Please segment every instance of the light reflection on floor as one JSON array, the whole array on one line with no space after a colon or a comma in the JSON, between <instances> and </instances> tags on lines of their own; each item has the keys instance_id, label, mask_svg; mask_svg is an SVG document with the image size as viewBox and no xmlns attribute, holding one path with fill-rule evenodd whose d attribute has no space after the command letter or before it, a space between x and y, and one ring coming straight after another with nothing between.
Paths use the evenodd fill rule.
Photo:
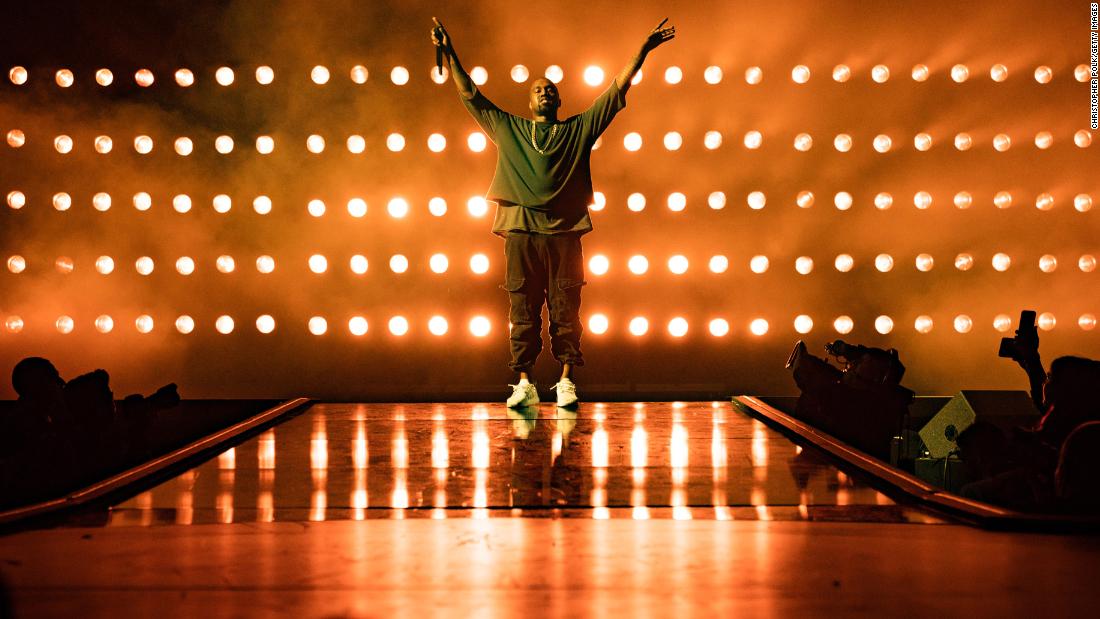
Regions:
<instances>
[{"instance_id":1,"label":"light reflection on floor","mask_svg":"<svg viewBox=\"0 0 1100 619\"><path fill-rule=\"evenodd\" d=\"M605 519L829 520L939 523L933 516L894 504L888 497L856 481L725 402L587 403L576 412L544 405L517 411L485 404L320 404L187 472L112 508L107 525L132 525L427 518L553 517Z\"/></svg>"}]
</instances>

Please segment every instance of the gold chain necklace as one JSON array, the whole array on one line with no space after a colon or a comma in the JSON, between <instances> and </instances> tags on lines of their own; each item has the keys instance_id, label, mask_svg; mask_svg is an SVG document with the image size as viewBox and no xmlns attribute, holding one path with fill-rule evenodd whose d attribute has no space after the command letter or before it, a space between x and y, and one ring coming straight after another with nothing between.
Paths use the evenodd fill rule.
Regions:
<instances>
[{"instance_id":1,"label":"gold chain necklace","mask_svg":"<svg viewBox=\"0 0 1100 619\"><path fill-rule=\"evenodd\" d=\"M546 153L546 149L549 149L551 143L556 135L559 125L555 123L552 127L547 141L544 148L540 149L536 140L535 123L532 119L531 124L531 142L534 149L539 153L545 155Z\"/></svg>"}]
</instances>

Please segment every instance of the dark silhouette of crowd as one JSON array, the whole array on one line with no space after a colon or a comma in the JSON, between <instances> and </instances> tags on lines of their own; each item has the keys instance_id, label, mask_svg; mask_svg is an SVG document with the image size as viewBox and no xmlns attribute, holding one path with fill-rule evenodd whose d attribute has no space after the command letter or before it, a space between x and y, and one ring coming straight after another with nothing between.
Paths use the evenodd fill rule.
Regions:
<instances>
[{"instance_id":1,"label":"dark silhouette of crowd","mask_svg":"<svg viewBox=\"0 0 1100 619\"><path fill-rule=\"evenodd\" d=\"M963 496L1023 512L1100 515L1100 361L1074 356L1057 357L1045 371L1039 353L1039 339L1032 312L1025 312L1015 337L1003 340L1000 355L1016 361L1029 377L1031 399L1039 412L1038 421L1029 426L1003 429L981 416L957 436L958 456L969 481L959 489ZM801 391L795 416L878 458L890 461L891 449L904 434L902 425L914 393L899 384L904 371L896 351L850 345L838 340L825 348L841 362L842 369L808 353L802 340L797 343L787 365Z\"/></svg>"},{"instance_id":2,"label":"dark silhouette of crowd","mask_svg":"<svg viewBox=\"0 0 1100 619\"><path fill-rule=\"evenodd\" d=\"M39 356L20 360L12 372L12 384L19 397L15 405L0 411L0 509L56 497L149 458L149 430L160 411L176 406L180 400L175 383L166 385L150 396L132 395L116 402L109 385L109 374L101 368L65 382L52 362Z\"/></svg>"}]
</instances>

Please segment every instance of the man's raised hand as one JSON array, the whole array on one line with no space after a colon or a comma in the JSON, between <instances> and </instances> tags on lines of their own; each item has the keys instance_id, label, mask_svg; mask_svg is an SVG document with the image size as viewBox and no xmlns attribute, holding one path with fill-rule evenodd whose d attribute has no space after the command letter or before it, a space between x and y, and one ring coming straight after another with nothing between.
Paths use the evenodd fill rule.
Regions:
<instances>
[{"instance_id":1,"label":"man's raised hand","mask_svg":"<svg viewBox=\"0 0 1100 619\"><path fill-rule=\"evenodd\" d=\"M431 32L431 38L434 45L438 47L441 47L445 54L450 55L452 52L452 47L451 40L444 26L434 17L432 17L434 25Z\"/></svg>"},{"instance_id":2,"label":"man's raised hand","mask_svg":"<svg viewBox=\"0 0 1100 619\"><path fill-rule=\"evenodd\" d=\"M664 18L648 35L644 46L647 51L652 50L675 37L675 26L663 27L669 18Z\"/></svg>"}]
</instances>

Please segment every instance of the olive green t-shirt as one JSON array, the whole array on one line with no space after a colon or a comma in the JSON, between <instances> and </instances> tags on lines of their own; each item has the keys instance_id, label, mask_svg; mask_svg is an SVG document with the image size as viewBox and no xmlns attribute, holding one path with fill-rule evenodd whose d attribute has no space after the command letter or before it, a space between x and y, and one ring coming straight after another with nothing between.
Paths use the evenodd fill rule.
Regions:
<instances>
[{"instance_id":1,"label":"olive green t-shirt","mask_svg":"<svg viewBox=\"0 0 1100 619\"><path fill-rule=\"evenodd\" d=\"M590 159L592 146L617 113L626 106L625 95L613 82L586 111L556 123L541 123L502 111L477 90L472 100L459 96L471 114L496 146L498 153L495 175L485 199L497 204L493 232L503 237L510 231L545 233L586 233L592 228L587 206L593 201Z\"/></svg>"}]
</instances>

